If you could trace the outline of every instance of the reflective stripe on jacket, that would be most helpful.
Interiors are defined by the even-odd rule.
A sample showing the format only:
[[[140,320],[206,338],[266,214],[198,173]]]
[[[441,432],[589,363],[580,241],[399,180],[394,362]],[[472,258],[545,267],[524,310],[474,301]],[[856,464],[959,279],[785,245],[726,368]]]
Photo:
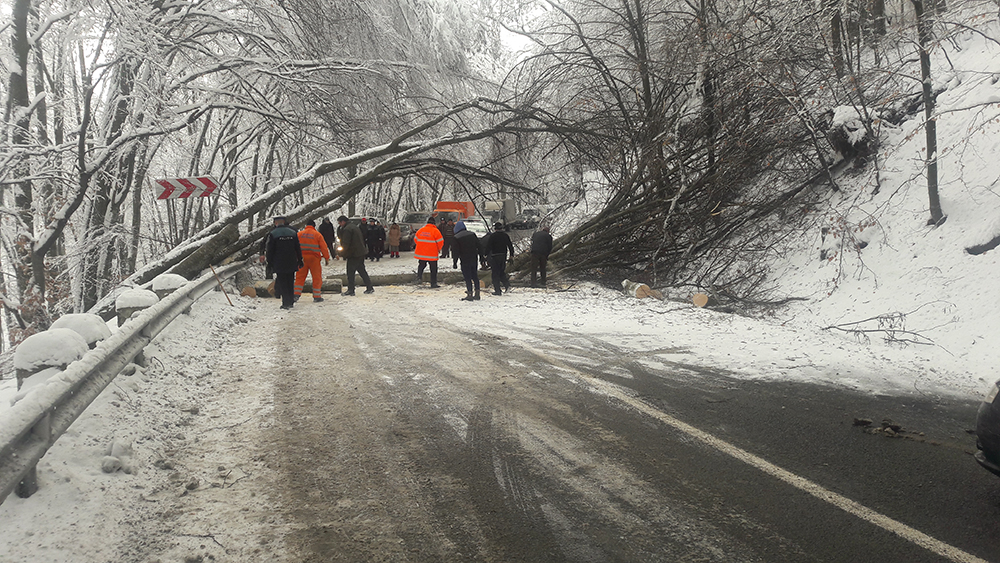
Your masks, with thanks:
[[[414,257],[419,260],[432,261],[437,261],[441,250],[444,244],[444,240],[438,228],[429,223],[416,232],[414,239],[415,244]]]
[[[298,232],[298,236],[303,257],[322,257],[328,259],[330,258],[329,250],[323,237],[314,227],[307,225],[303,230]]]

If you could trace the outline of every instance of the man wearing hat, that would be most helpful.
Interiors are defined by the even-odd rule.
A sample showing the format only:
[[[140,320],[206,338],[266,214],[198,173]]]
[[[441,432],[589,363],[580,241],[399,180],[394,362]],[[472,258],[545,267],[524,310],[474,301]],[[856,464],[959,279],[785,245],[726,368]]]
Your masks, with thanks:
[[[294,305],[294,282],[295,274],[304,264],[299,239],[295,230],[287,225],[285,217],[279,216],[273,219],[274,227],[267,237],[265,258],[267,263],[275,275],[275,290],[282,298],[281,309],[291,309]]]
[[[505,289],[509,291],[510,287],[509,280],[505,272],[508,249],[512,260],[514,254],[514,250],[511,239],[504,229],[504,225],[500,222],[494,223],[494,232],[488,236],[486,244],[486,252],[491,270],[491,280],[495,290],[493,295],[502,295],[501,286]]]
[[[365,267],[365,259],[367,252],[364,238],[358,226],[350,224],[347,217],[342,215],[337,220],[339,225],[337,233],[341,243],[341,254],[346,262],[348,289],[343,296],[355,296],[355,272],[359,273],[367,288],[365,294],[374,293],[374,289]]]

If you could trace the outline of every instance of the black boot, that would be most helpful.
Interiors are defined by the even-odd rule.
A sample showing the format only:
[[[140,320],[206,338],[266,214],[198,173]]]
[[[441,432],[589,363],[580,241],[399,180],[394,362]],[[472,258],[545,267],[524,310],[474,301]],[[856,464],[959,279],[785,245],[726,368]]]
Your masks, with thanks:
[[[480,300],[480,289],[477,285],[474,292],[473,299],[474,300]]]
[[[472,301],[474,300],[473,295],[471,292],[467,292],[465,297],[460,300],[465,301]]]

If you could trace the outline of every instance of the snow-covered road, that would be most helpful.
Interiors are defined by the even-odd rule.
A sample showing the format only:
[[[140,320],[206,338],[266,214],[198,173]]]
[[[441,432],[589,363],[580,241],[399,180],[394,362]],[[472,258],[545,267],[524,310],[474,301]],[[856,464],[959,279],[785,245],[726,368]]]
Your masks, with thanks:
[[[584,284],[563,292],[523,289],[468,304],[457,285],[431,290],[425,286],[380,286],[374,295],[329,296],[324,303],[300,302],[293,311],[279,311],[277,300],[238,298],[231,308],[221,294],[212,292],[162,334],[147,351],[149,366],[120,377],[39,464],[40,492],[28,500],[11,498],[0,507],[0,547],[10,561],[399,561],[564,559],[582,561],[630,558],[680,560],[695,553],[712,553],[715,560],[735,561],[762,548],[704,518],[710,512],[687,488],[662,487],[660,471],[676,472],[677,445],[653,454],[675,439],[648,434],[656,425],[604,391],[590,373],[628,389],[655,389],[667,374],[692,389],[725,389],[718,379],[806,381],[814,374],[831,386],[862,386],[922,398],[927,392],[908,380],[908,365],[889,348],[867,346],[836,336],[702,310],[683,303],[640,301]],[[127,473],[102,474],[99,461],[114,441],[131,448]],[[604,538],[604,534],[630,538],[625,542]]]

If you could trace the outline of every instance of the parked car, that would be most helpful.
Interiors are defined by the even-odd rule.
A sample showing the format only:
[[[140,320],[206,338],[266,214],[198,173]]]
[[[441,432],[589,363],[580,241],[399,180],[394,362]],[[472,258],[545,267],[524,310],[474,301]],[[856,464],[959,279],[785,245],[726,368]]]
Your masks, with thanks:
[[[411,232],[414,234],[427,223],[428,218],[431,216],[431,212],[406,212],[401,220],[397,222],[400,226],[401,230],[404,224],[409,226]]]
[[[465,225],[467,230],[477,235],[477,237],[482,238],[490,232],[490,229],[482,219],[470,217],[462,220]]]
[[[414,250],[415,246],[414,236],[415,238],[415,232],[408,223],[398,223],[400,230],[400,251],[409,251]]]
[[[978,411],[976,429],[978,450],[974,456],[976,460],[981,466],[1000,477],[1000,380],[992,385],[984,401]]]

